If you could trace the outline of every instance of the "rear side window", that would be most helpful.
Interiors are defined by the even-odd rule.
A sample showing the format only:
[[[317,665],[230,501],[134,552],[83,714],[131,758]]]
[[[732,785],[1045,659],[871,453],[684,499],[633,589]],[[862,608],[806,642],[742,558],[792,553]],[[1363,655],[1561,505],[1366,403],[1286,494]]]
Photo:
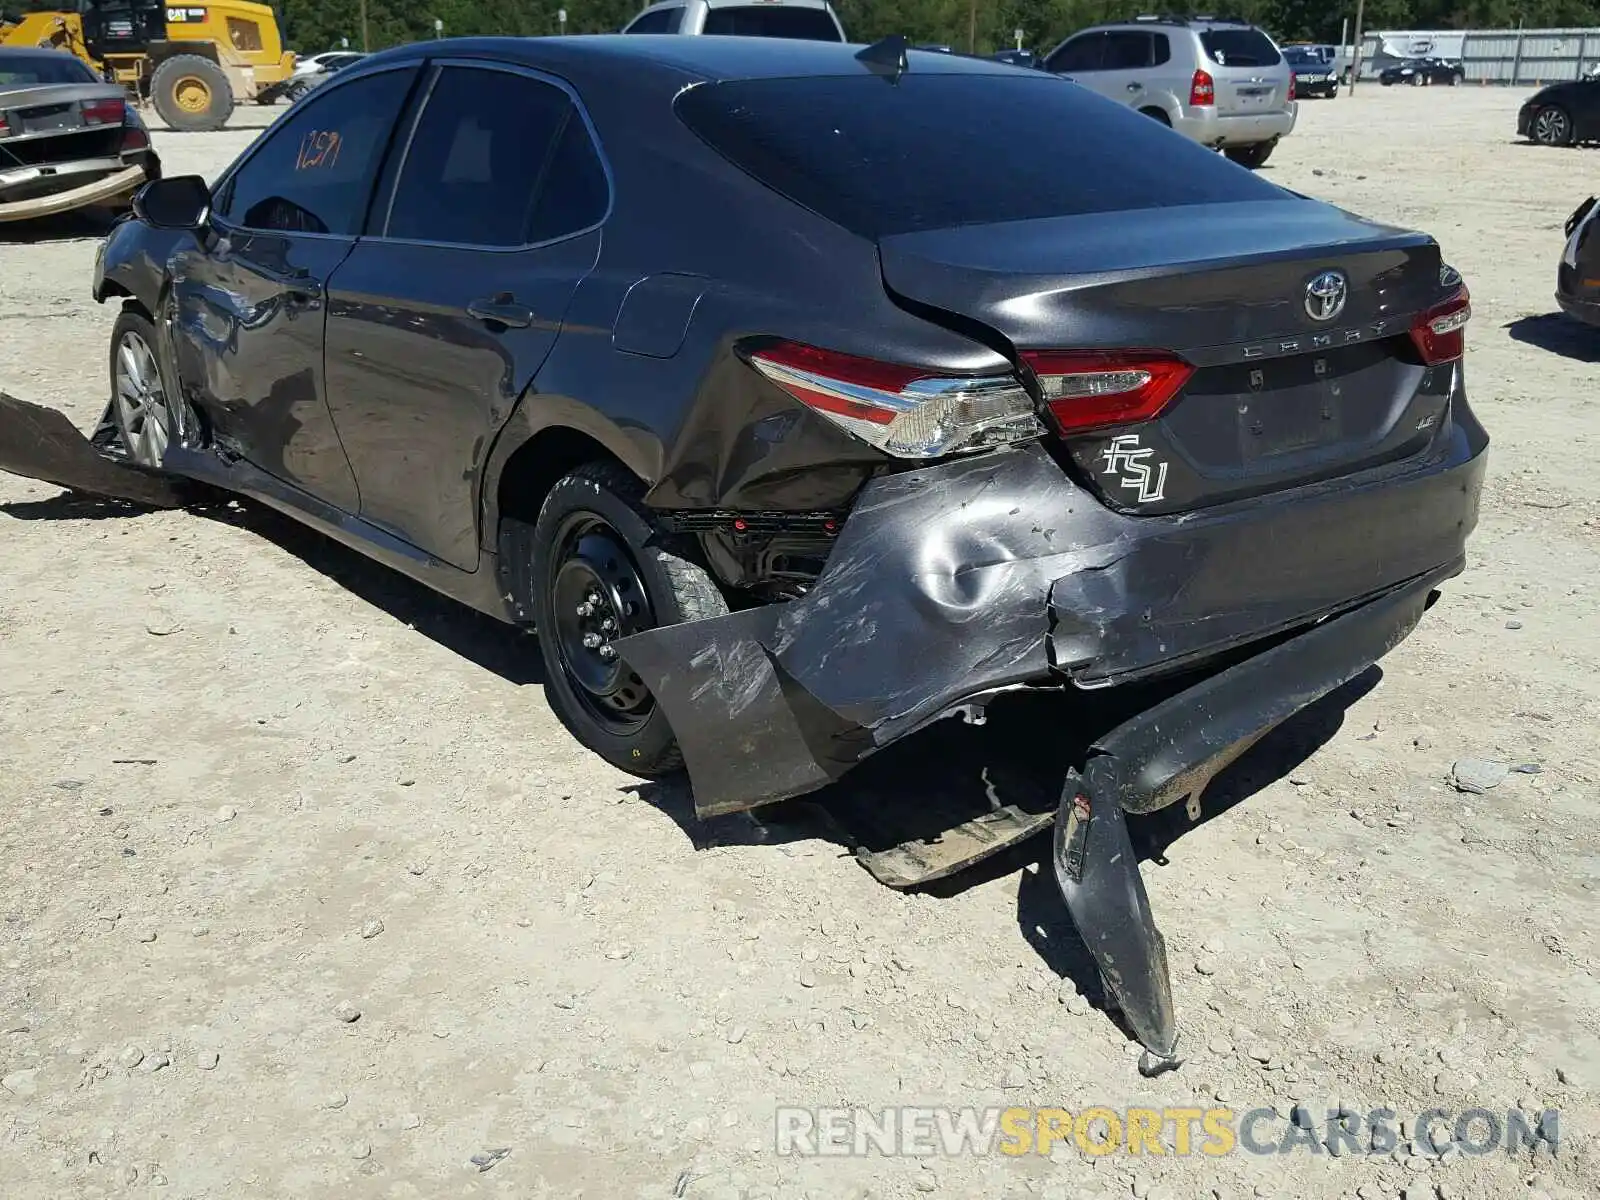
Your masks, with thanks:
[[[1269,38],[1259,30],[1251,28],[1239,29],[1213,29],[1201,33],[1201,40],[1208,57],[1219,66],[1262,67],[1279,64],[1281,56]]]
[[[683,10],[679,7],[661,9],[645,13],[628,26],[624,32],[630,34],[672,34],[678,31]]]
[[[775,191],[864,237],[875,238],[919,230],[1087,213],[1237,201],[1284,199],[1286,193],[1131,109],[1097,97],[1079,85],[1047,75],[911,73],[892,85],[872,75],[746,80],[696,86],[681,95],[676,106],[681,119],[716,150]]]
[[[598,189],[600,213],[604,210],[607,187],[585,127],[568,94],[553,85],[507,71],[453,66],[444,68],[429,96],[410,143],[390,207],[386,237],[500,248],[520,246],[573,232],[598,220],[593,197]]]
[[[702,32],[706,35],[764,37],[839,42],[843,40],[839,29],[829,11],[819,8],[766,5],[716,7],[707,12]]]
[[[1108,70],[1142,69],[1152,64],[1152,52],[1150,34],[1141,32],[1114,32],[1106,34],[1103,68]]]
[[[1163,65],[1171,60],[1171,49],[1170,40],[1166,34],[1160,32],[1151,34],[1154,54],[1153,65]]]

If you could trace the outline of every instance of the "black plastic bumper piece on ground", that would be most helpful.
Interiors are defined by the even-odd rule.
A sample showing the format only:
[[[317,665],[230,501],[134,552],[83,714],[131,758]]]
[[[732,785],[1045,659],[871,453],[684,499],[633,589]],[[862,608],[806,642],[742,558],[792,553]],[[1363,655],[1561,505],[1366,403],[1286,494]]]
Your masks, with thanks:
[[[1147,1076],[1179,1065],[1179,1034],[1164,943],[1155,923],[1126,824],[1125,812],[1147,813],[1199,793],[1214,775],[1274,727],[1362,672],[1412,632],[1429,604],[1441,571],[1346,613],[1221,672],[1143,712],[1096,741],[1082,775],[1069,773],[1056,821],[1052,860],[1055,876],[1074,921],[1131,1030],[1146,1050],[1139,1067]]]
[[[45,481],[71,490],[158,507],[180,507],[184,504],[183,481],[155,473],[113,458],[90,441],[61,411],[20,400],[0,391],[0,470]]]

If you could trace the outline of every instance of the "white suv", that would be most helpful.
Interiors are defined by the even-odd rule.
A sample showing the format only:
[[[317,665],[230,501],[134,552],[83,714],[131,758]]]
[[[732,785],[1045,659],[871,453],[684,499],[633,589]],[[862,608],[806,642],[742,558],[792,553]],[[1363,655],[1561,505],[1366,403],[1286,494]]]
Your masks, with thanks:
[[[1243,22],[1207,18],[1187,19],[1162,17],[1099,25],[1071,35],[1044,59],[1043,69],[1066,76],[1099,94],[1139,110],[1199,142],[1221,150],[1238,163],[1255,169],[1265,163],[1279,139],[1293,131],[1297,116],[1292,73],[1272,39],[1260,29]]]
[[[837,42],[844,42],[846,38],[836,15],[827,0],[669,0],[649,6],[622,29],[623,34],[676,34],[771,37]]]

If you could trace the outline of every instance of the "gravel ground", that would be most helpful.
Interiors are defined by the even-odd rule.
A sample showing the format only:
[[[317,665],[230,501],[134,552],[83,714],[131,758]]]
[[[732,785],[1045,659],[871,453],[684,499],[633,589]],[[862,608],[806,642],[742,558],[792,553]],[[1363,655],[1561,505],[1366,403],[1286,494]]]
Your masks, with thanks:
[[[874,883],[804,805],[696,826],[680,790],[643,787],[578,748],[545,707],[534,645],[252,505],[205,514],[126,512],[0,476],[0,1196],[405,1197],[1274,1196],[1587,1196],[1600,1176],[1595,798],[1600,514],[1600,335],[1549,314],[1563,219],[1591,189],[1596,152],[1535,150],[1512,141],[1518,91],[1367,88],[1350,100],[1310,103],[1266,174],[1359,213],[1432,231],[1474,290],[1468,386],[1495,440],[1481,524],[1464,574],[1381,672],[1260,747],[1192,829],[1151,823],[1146,877],[1169,947],[1191,1062],[1146,1082],[1112,1020],[1076,993],[1073,940],[1036,846],[931,894],[901,895]],[[774,1152],[778,1105],[954,1105],[1324,1107],[1331,1097],[1363,1110],[1559,1108],[1560,1149],[1438,1157],[1410,1125],[1392,1154],[1054,1154],[807,1158]],[[111,309],[86,294],[95,241],[60,228],[0,232],[0,387],[92,424],[103,404]],[[156,135],[170,172],[217,172],[256,130]],[[1483,795],[1460,795],[1444,782],[1455,759],[1540,764]]]

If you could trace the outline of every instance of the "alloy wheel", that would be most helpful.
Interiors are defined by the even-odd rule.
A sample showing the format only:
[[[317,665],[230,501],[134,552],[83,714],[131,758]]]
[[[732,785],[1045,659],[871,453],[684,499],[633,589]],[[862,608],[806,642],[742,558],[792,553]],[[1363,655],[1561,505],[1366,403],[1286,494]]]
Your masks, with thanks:
[[[1565,144],[1568,138],[1569,124],[1566,114],[1558,108],[1552,108],[1539,111],[1534,124],[1535,139],[1546,145],[1556,146]]]
[[[619,638],[654,627],[655,619],[649,597],[632,556],[620,534],[601,517],[592,513],[575,513],[565,522],[555,541],[556,552],[552,559],[550,606],[556,628],[552,631],[566,676],[586,709],[606,727],[620,734],[639,728],[652,714],[656,703],[642,680],[623,663],[612,644]]]
[[[148,466],[160,466],[169,441],[170,410],[156,359],[146,340],[132,329],[122,333],[117,349],[114,399],[130,456],[138,463]]]

